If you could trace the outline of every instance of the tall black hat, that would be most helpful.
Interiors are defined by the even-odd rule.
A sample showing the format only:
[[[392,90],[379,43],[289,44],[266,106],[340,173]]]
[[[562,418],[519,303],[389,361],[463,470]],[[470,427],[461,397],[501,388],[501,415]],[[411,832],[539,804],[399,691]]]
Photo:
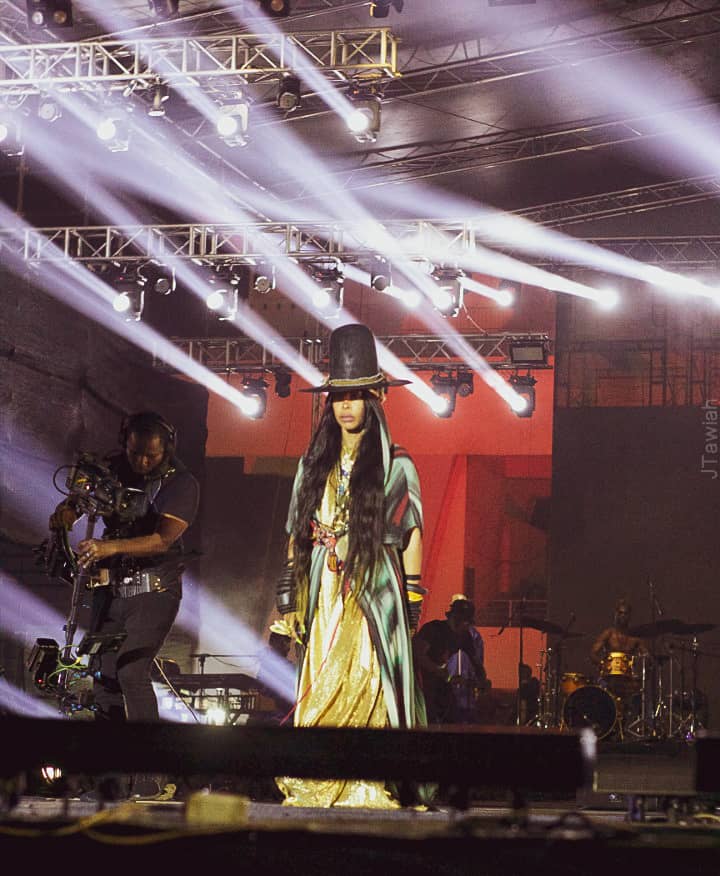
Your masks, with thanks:
[[[329,341],[329,376],[322,385],[302,390],[308,392],[343,392],[361,389],[382,388],[407,384],[411,381],[400,379],[389,380],[379,368],[374,337],[369,328],[362,324],[346,324],[336,329],[331,333]]]

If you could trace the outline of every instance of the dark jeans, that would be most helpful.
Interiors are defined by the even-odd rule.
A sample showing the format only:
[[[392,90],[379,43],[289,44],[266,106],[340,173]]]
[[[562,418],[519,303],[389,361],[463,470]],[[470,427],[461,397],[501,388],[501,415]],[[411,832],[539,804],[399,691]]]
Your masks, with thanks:
[[[157,700],[152,686],[150,674],[153,662],[174,622],[180,603],[180,595],[172,590],[141,594],[126,598],[114,597],[108,588],[94,591],[92,631],[98,634],[127,633],[126,638],[118,651],[110,651],[97,655],[93,661],[96,719],[116,721],[155,721],[159,720]]]

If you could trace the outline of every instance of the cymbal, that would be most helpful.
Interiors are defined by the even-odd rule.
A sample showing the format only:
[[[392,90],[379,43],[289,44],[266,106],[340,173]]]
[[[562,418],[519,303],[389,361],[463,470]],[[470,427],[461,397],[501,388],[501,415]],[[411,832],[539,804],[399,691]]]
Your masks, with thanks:
[[[575,632],[567,632],[565,627],[550,621],[529,617],[521,617],[516,622],[524,627],[528,627],[549,634],[562,636],[564,638],[574,638],[583,636],[585,633]]]
[[[627,632],[628,635],[640,638],[652,638],[656,636],[667,635],[682,626],[682,622],[676,619],[663,619],[655,622],[629,628]]]
[[[675,627],[670,634],[679,636],[692,635],[710,631],[717,628],[717,624],[707,623],[699,623],[691,624],[680,622],[676,630]]]

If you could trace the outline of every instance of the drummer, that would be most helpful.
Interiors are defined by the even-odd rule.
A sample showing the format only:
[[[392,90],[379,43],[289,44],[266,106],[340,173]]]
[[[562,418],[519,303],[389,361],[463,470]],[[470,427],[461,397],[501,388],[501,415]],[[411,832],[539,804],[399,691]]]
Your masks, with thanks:
[[[591,648],[591,659],[595,665],[599,667],[602,674],[608,660],[613,654],[626,655],[628,664],[628,673],[631,659],[636,656],[647,656],[648,652],[641,638],[628,634],[631,612],[631,606],[627,599],[619,598],[615,604],[614,625],[604,629],[596,639]]]

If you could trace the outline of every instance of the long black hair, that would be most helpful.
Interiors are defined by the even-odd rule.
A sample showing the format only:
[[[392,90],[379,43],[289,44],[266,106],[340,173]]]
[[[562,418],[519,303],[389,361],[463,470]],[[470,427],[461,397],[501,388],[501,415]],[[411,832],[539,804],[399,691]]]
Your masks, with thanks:
[[[343,572],[345,579],[353,582],[354,591],[357,596],[374,571],[381,548],[385,521],[384,474],[379,406],[379,400],[367,391],[363,396],[365,407],[364,431],[360,441],[350,480],[350,499],[348,533],[348,550]],[[301,615],[306,608],[312,547],[311,521],[320,506],[328,477],[339,459],[341,451],[341,429],[335,418],[332,405],[333,395],[329,394],[320,420],[303,459],[303,475],[298,492],[295,515],[292,527],[294,565],[297,585],[297,606]]]

